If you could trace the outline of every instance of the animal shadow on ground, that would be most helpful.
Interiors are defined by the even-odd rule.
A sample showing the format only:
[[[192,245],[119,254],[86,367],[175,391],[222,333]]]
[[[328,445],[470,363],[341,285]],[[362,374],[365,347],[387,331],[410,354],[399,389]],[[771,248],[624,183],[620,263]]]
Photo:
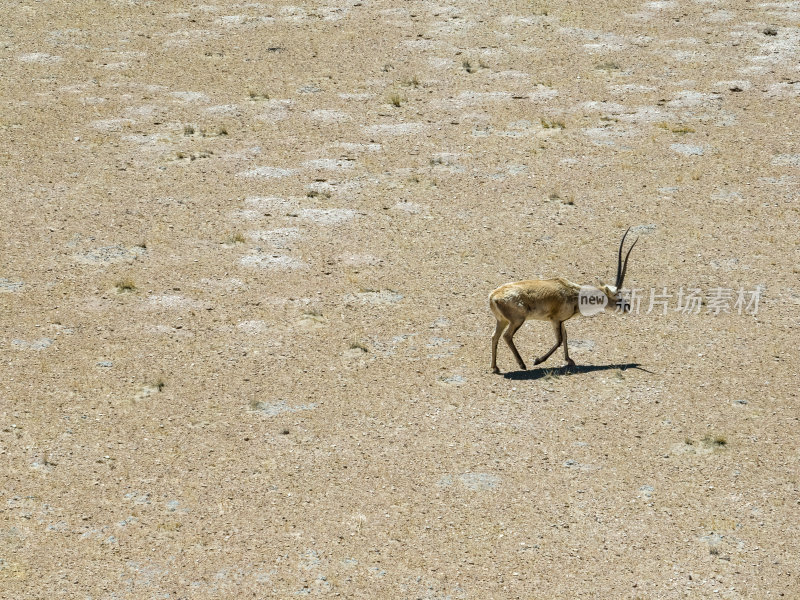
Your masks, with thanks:
[[[616,369],[624,371],[628,369],[638,369],[650,373],[648,370],[641,367],[640,363],[623,363],[619,364],[597,365],[588,365],[566,366],[553,368],[539,367],[523,371],[513,371],[502,374],[506,379],[517,380],[537,380],[542,378],[549,374],[560,376],[577,374]]]

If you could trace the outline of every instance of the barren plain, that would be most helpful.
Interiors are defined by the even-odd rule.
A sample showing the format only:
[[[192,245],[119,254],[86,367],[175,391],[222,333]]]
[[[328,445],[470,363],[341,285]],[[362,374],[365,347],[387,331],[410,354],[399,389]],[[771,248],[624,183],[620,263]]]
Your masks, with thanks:
[[[0,597],[9,599],[256,598],[800,598],[800,466],[798,389],[800,137],[800,3],[793,1],[451,1],[170,2],[80,1],[3,2],[0,29],[1,374],[0,401]],[[510,280],[561,276],[588,285],[613,280],[618,240],[629,225],[640,239],[631,256],[625,287],[640,290],[642,304],[629,315],[605,314],[567,322],[574,368],[562,369],[562,353],[523,373],[501,341],[498,376],[491,373],[489,291]],[[554,342],[549,324],[531,321],[514,338],[529,365]]]

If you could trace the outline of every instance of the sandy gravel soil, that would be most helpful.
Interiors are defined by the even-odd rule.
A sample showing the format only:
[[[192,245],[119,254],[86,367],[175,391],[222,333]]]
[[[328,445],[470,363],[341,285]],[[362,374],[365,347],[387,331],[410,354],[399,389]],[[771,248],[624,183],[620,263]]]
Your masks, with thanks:
[[[426,2],[203,3],[82,1],[4,2],[0,32],[0,304],[0,596],[11,599],[254,598],[797,598],[800,590],[800,467],[798,394],[800,123],[800,3],[734,0]],[[590,285],[613,280],[617,241],[629,225],[639,237],[625,283],[643,298],[633,314],[577,318],[567,323],[575,369],[562,370],[562,353],[522,373],[502,344],[499,375],[491,375],[489,291],[510,280],[559,276]],[[549,324],[529,321],[515,337],[528,366],[554,342]]]

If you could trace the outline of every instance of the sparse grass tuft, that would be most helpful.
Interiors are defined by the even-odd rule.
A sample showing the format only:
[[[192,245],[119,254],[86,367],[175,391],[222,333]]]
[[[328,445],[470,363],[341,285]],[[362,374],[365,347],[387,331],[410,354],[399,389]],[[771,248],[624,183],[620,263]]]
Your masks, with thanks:
[[[369,351],[366,345],[358,341],[352,341],[349,346],[350,349],[358,349],[364,352],[364,353],[368,353]]]
[[[194,135],[195,131],[194,125],[190,125],[188,124],[184,126],[184,135],[186,136],[190,136]]]
[[[727,445],[727,440],[726,436],[719,434],[712,435],[708,435],[702,440],[707,444],[719,448],[723,447]]]
[[[162,391],[166,385],[165,380],[164,382],[163,378],[159,377],[157,381],[154,383],[154,387],[156,388],[158,392]]]
[[[536,1],[533,2],[532,13],[537,16],[549,16],[549,7],[543,2]]]
[[[599,70],[612,71],[616,71],[620,70],[619,64],[614,61],[606,61],[595,66]]]
[[[695,129],[689,126],[685,125],[673,125],[665,121],[660,122],[656,123],[656,127],[669,131],[672,133],[680,134],[695,133]]]
[[[249,90],[248,95],[251,101],[263,101],[271,99],[268,93],[260,93],[253,90]]]
[[[547,369],[542,377],[542,381],[554,381],[558,379],[562,374],[559,370],[553,369]]]
[[[397,93],[392,93],[389,97],[389,101],[392,105],[396,107],[400,107],[402,103],[405,100]]]
[[[135,284],[131,278],[125,278],[118,281],[115,285],[118,293],[131,292],[135,292],[136,288]]]
[[[464,60],[463,62],[462,60],[462,66],[466,72],[471,74],[475,72],[477,70],[471,64],[468,60]]]
[[[419,87],[421,85],[420,81],[417,76],[418,75],[413,75],[413,76],[409,78],[402,81],[402,84],[408,87],[412,87],[415,88]]]
[[[709,548],[709,553],[713,556],[717,556],[720,554],[720,550],[718,547],[714,546],[713,546]]]
[[[552,120],[541,118],[540,120],[541,124],[544,129],[558,129],[562,130],[566,128],[566,123],[562,120]]]

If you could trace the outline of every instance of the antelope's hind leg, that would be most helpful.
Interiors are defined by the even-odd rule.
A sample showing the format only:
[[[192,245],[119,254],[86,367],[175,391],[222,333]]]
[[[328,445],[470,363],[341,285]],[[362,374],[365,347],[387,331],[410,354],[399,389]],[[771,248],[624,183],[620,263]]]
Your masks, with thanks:
[[[492,338],[492,361],[491,368],[493,373],[498,373],[500,372],[496,362],[498,341],[503,331],[508,325],[508,321],[504,319],[497,319],[496,328]]]
[[[569,357],[568,350],[568,340],[565,325],[563,321],[560,324],[560,331],[563,340],[564,356],[568,366],[575,366],[575,362]]]
[[[565,340],[562,334],[562,322],[561,322],[555,320],[551,321],[557,340],[555,345],[543,356],[535,360],[534,364],[537,365],[543,362],[549,358],[558,348]]]

